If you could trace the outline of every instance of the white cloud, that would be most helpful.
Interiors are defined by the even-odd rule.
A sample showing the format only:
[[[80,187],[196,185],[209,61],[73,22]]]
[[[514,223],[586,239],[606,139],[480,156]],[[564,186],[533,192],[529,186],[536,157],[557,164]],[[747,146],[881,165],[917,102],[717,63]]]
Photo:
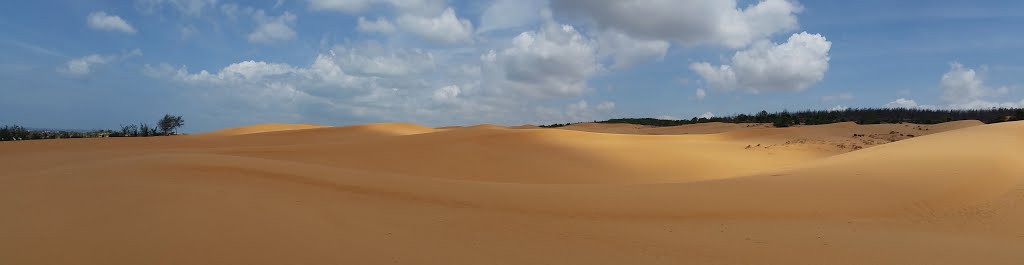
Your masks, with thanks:
[[[580,100],[577,102],[566,105],[563,109],[544,107],[537,107],[535,112],[543,119],[554,122],[582,122],[603,119],[604,116],[614,109],[614,103],[606,101],[594,106],[585,100]]]
[[[980,109],[1003,108],[1024,108],[1024,99],[1017,102],[995,102],[983,100],[977,100],[966,102],[941,105],[922,105],[918,104],[913,100],[901,98],[882,106],[888,108],[909,108],[932,109],[954,109],[952,110],[961,109]]]
[[[776,44],[765,41],[756,43],[746,50],[738,51],[732,58],[731,64],[722,65],[715,67],[705,62],[691,64],[689,68],[702,77],[711,86],[717,89],[728,91],[740,89],[755,93],[768,90],[789,91],[802,91],[822,80],[829,67],[829,51],[832,44],[819,34],[809,34],[804,32],[792,35],[785,43]]]
[[[479,19],[480,25],[477,32],[485,32],[497,30],[527,26],[539,21],[541,18],[539,10],[543,9],[546,4],[544,0],[496,0],[484,10]]]
[[[915,108],[919,107],[918,103],[917,103],[913,100],[902,98],[900,98],[887,104],[882,107],[887,108]]]
[[[362,32],[371,32],[388,33],[392,33],[396,31],[395,26],[391,22],[384,18],[378,18],[375,20],[368,20],[363,17],[359,17],[357,23],[356,30]]]
[[[227,117],[249,116],[259,112],[260,119],[246,122],[316,122],[318,117],[320,122],[342,119],[352,121],[404,120],[427,124],[450,123],[454,121],[492,122],[515,121],[516,113],[532,112],[532,108],[523,108],[519,103],[494,96],[483,96],[474,91],[479,84],[466,80],[479,78],[479,70],[473,71],[471,65],[461,65],[456,62],[448,62],[449,68],[438,70],[428,61],[429,68],[421,66],[422,62],[432,60],[429,52],[385,49],[374,44],[347,46],[336,46],[318,55],[313,63],[307,66],[294,66],[289,64],[260,61],[247,61],[231,64],[215,71],[190,71],[186,66],[173,66],[169,64],[147,65],[142,69],[144,74],[153,78],[189,84],[185,88],[196,89],[195,93],[184,93],[205,104],[196,103],[211,113],[225,112]],[[239,109],[248,109],[251,113],[237,113]],[[378,64],[376,69],[368,66]]]
[[[186,84],[175,87],[194,90],[182,93],[203,112],[222,117],[259,116],[259,120],[248,120],[244,122],[329,122],[341,120],[354,122],[389,121],[408,121],[426,124],[479,123],[483,122],[514,124],[592,120],[615,110],[615,102],[580,102],[548,108],[563,98],[581,96],[588,91],[587,81],[605,71],[596,39],[589,38],[572,26],[557,23],[549,18],[534,31],[526,31],[508,38],[480,39],[481,45],[425,49],[403,48],[400,43],[365,41],[331,47],[323,41],[321,51],[310,64],[300,65],[269,61],[245,60],[206,70],[164,63],[144,66],[142,72],[151,78]],[[221,5],[224,14],[240,19],[257,21],[263,11],[248,7]],[[405,34],[409,31],[388,11],[385,17],[370,15],[362,19],[364,27],[371,22],[384,21],[391,22],[396,34]],[[443,9],[440,15],[426,15],[435,18],[449,12],[451,19],[457,19],[453,10]],[[415,15],[399,11],[392,14],[397,17]],[[470,27],[466,32],[472,42],[474,33]],[[244,109],[253,113],[240,113]],[[263,17],[269,20],[279,17]]]
[[[902,98],[885,105],[887,107],[897,106],[909,108],[944,109],[978,109],[1001,108],[1020,108],[1024,107],[1024,100],[1017,102],[996,102],[988,100],[987,98],[1004,95],[1009,92],[1009,88],[1005,86],[997,88],[993,88],[986,85],[983,76],[976,70],[968,68],[957,62],[950,63],[950,70],[943,75],[940,80],[940,88],[945,105],[931,106],[933,105],[919,105],[912,100]],[[981,70],[986,70],[983,66]]]
[[[253,60],[232,64],[222,69],[218,74],[218,79],[260,79],[271,76],[283,75],[297,71],[298,70],[286,64],[276,64]]]
[[[953,103],[943,107],[949,109],[979,109],[1002,108],[1024,108],[1024,98],[1020,101],[1016,102],[996,102],[984,100],[976,100],[968,102]]]
[[[831,101],[841,101],[850,100],[854,98],[852,94],[850,93],[839,93],[841,94],[833,95],[827,95],[822,97],[822,101],[828,102]]]
[[[451,86],[446,86],[438,89],[434,91],[432,98],[437,101],[449,101],[455,99],[461,93],[461,89],[456,85],[449,85]]]
[[[106,64],[114,60],[114,56],[107,56],[95,54],[69,60],[63,67],[58,68],[58,72],[59,72],[74,76],[83,76],[89,74],[94,66],[99,65]]]
[[[730,65],[723,65],[716,67],[712,66],[710,63],[704,62],[694,63],[690,64],[689,68],[700,76],[712,87],[722,90],[734,90],[738,85],[738,80],[735,72]]]
[[[357,30],[365,32],[381,32],[388,33],[398,29],[429,41],[449,44],[473,42],[474,27],[470,20],[459,18],[453,8],[448,6],[446,0],[310,0],[310,8],[314,10],[331,11],[337,11],[349,14],[355,14],[366,12],[374,7],[387,7],[395,10],[394,23],[384,18],[378,18],[375,22],[360,18],[357,22]]]
[[[454,9],[449,7],[436,17],[428,17],[410,14],[404,14],[399,16],[396,20],[396,24],[405,31],[409,32],[430,41],[442,43],[456,43],[471,42],[473,35],[473,28],[472,24],[469,20],[457,18]]]
[[[358,12],[368,8],[372,4],[376,2],[385,2],[383,1],[361,0],[310,0],[310,8],[316,10],[331,10],[352,13]]]
[[[120,59],[125,59],[137,56],[141,56],[142,52],[138,48],[119,55],[116,54],[108,55],[93,54],[77,58],[71,59],[62,66],[57,68],[57,72],[71,76],[84,76],[90,74],[96,66],[107,64]]]
[[[256,29],[248,35],[248,41],[256,43],[268,43],[291,40],[296,37],[296,33],[293,27],[297,19],[295,15],[289,12],[285,12],[281,15],[276,17],[267,17],[261,9],[254,13],[254,18],[257,23]]]
[[[403,76],[414,75],[434,70],[436,66],[434,55],[431,53],[416,49],[412,50],[402,49],[394,49],[386,47],[373,43],[355,46],[337,46],[330,52],[335,53],[344,60],[339,60],[338,65],[345,71],[351,73],[372,76]]]
[[[538,98],[561,96],[579,96],[587,89],[587,80],[599,72],[603,67],[597,62],[595,42],[581,35],[573,26],[559,24],[549,21],[537,32],[523,32],[513,39],[511,47],[499,52],[492,51],[481,56],[484,66],[485,81],[491,81],[488,85],[500,88],[506,91]]]
[[[695,93],[695,97],[699,100],[703,100],[706,96],[706,91],[702,88],[697,88]]]
[[[711,112],[706,112],[697,117],[699,118],[708,119],[715,117],[715,115]]]
[[[599,55],[602,57],[609,57],[615,60],[611,68],[620,69],[625,68],[642,62],[662,60],[665,56],[670,45],[667,41],[655,40],[646,40],[636,39],[616,31],[604,31],[597,35],[597,39],[599,47]]]
[[[665,120],[679,120],[679,119],[673,116],[667,115],[661,115],[657,117],[656,118],[656,119]]]
[[[380,104],[373,101],[386,97],[391,97],[399,93],[391,89],[379,86],[373,78],[356,76],[346,73],[336,63],[344,59],[328,54],[319,54],[313,63],[306,67],[298,67],[287,64],[258,61],[244,61],[231,64],[213,73],[204,70],[192,72],[185,66],[176,67],[168,64],[145,65],[142,73],[153,78],[189,84],[186,89],[196,89],[195,93],[183,93],[197,102],[197,108],[203,108],[204,113],[216,113],[236,119],[241,118],[251,118],[252,113],[259,113],[259,120],[251,120],[246,122],[299,121],[306,115],[311,113],[319,117],[329,116],[335,112],[358,116],[364,115],[371,108],[377,109]],[[388,109],[396,107],[389,105],[378,108]],[[368,102],[359,104],[353,103],[358,101]]]
[[[363,12],[374,6],[388,6],[396,9],[403,13],[411,13],[435,15],[443,10],[446,5],[446,1],[442,0],[309,0],[310,8],[314,10],[329,11],[337,11],[345,13],[352,14]]]
[[[830,111],[843,111],[848,109],[850,108],[845,106],[839,105],[837,105],[833,107],[828,109]]]
[[[1008,87],[992,88],[985,85],[983,79],[974,69],[966,68],[961,64],[957,62],[952,62],[950,71],[943,75],[940,82],[940,86],[943,92],[942,97],[947,103],[956,104],[963,104],[978,101],[986,97],[997,96],[1008,93]]]
[[[144,13],[152,13],[160,9],[165,5],[170,6],[181,13],[191,16],[199,16],[205,8],[216,6],[217,0],[136,0],[135,5],[137,9]]]
[[[122,33],[134,34],[137,32],[135,28],[126,21],[120,17],[115,15],[109,15],[102,11],[97,12],[93,12],[88,15],[86,19],[87,24],[90,28],[98,30],[124,32]]]
[[[802,7],[794,1],[786,0],[765,0],[741,9],[737,5],[737,0],[680,0],[670,1],[648,0],[552,0],[551,4],[556,12],[582,16],[590,19],[603,29],[615,29],[637,38],[673,40],[686,44],[721,44],[729,47],[738,48],[776,33],[798,29],[796,14],[802,11]]]

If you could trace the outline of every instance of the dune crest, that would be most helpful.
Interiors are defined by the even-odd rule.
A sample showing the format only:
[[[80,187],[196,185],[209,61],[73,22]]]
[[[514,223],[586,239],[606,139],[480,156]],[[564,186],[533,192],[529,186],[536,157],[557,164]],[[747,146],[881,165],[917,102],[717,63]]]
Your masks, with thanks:
[[[310,124],[258,124],[260,125],[255,125],[231,128],[200,134],[198,135],[223,136],[230,136],[251,134],[271,132],[295,130],[322,128],[329,127],[329,126]]]

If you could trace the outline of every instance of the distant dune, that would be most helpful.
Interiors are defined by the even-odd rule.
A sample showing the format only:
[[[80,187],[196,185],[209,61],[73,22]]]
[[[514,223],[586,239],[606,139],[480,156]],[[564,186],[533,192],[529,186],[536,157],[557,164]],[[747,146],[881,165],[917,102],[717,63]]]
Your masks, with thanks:
[[[309,124],[261,124],[260,125],[246,126],[244,127],[230,128],[202,134],[205,135],[230,136],[270,132],[308,129],[328,127],[328,126]]]
[[[1024,258],[1024,140],[1024,121],[984,125],[975,120],[931,125],[899,124],[859,125],[851,123],[775,128],[765,124],[700,124],[669,127],[584,123],[553,129],[488,125],[435,128],[403,123],[337,126],[266,124],[177,137],[45,140],[0,143],[0,263],[7,264],[1019,264]]]

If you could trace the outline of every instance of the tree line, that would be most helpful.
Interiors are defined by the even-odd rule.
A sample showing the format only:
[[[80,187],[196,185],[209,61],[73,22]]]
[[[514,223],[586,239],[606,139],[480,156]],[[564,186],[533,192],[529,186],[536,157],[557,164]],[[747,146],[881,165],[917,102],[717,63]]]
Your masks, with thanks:
[[[648,118],[622,118],[594,122],[599,123],[621,123],[654,126],[673,126],[711,122],[734,123],[770,123],[777,127],[787,127],[795,125],[814,125],[844,122],[855,122],[859,124],[900,123],[931,124],[963,120],[977,120],[988,123],[1024,120],[1024,108],[1003,108],[964,110],[950,110],[903,108],[851,108],[843,110],[809,110],[792,112],[786,111],[770,113],[766,111],[762,111],[755,114],[741,114],[721,117],[703,118],[694,117],[688,120],[671,120]],[[551,128],[567,126],[571,123],[558,123],[539,127]]]
[[[156,125],[152,125],[142,122],[137,124],[121,125],[119,130],[104,130],[82,131],[32,129],[15,125],[6,125],[0,128],[0,141],[34,140],[49,139],[86,138],[113,137],[138,137],[161,136],[176,135],[178,129],[184,126],[184,120],[181,116],[177,116],[168,114],[157,121]]]

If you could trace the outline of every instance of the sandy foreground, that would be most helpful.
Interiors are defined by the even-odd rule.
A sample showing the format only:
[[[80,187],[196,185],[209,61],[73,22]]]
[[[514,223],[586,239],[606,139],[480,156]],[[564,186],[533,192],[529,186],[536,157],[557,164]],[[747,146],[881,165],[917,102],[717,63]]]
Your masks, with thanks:
[[[848,123],[788,128],[717,123],[658,128],[618,124],[578,124],[559,129],[510,128],[488,125],[437,129],[398,123],[339,127],[275,124],[237,128],[197,135],[167,137],[51,140],[0,143],[0,264],[1024,264],[1024,121],[986,125],[974,120],[934,125],[859,125]]]

